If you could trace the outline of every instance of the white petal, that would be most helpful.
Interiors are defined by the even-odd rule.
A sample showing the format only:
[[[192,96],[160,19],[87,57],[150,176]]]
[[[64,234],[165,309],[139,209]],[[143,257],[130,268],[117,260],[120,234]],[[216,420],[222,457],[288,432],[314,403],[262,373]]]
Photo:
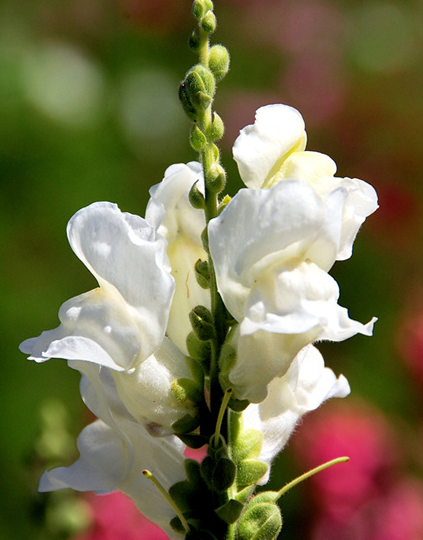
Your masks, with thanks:
[[[128,460],[127,443],[112,429],[99,420],[85,428],[78,439],[78,446],[81,456],[73,465],[67,468],[61,467],[45,473],[41,480],[39,491],[52,491],[68,487],[81,491],[93,490],[102,493],[118,490],[128,495],[146,517],[157,524],[172,538],[178,538],[168,524],[175,514],[173,510],[150,480],[141,475],[143,470],[147,469],[154,473],[157,478],[166,490],[175,483],[184,479],[185,473],[183,464],[184,456],[174,444],[174,438],[156,439],[149,436],[141,426],[129,421],[122,422],[122,428],[135,451],[133,460]]]
[[[282,182],[293,178],[306,182],[326,201],[327,213],[327,227],[339,229],[339,238],[337,244],[337,251],[330,264],[319,264],[318,257],[319,246],[315,246],[315,256],[309,256],[323,268],[328,269],[335,260],[343,260],[351,256],[352,246],[360,226],[368,216],[378,208],[376,192],[373,187],[361,180],[335,177],[336,165],[330,157],[316,152],[303,151],[291,153],[273,179],[273,183]],[[328,199],[340,188],[344,193],[344,201],[329,205],[327,203]]]
[[[236,363],[228,375],[238,398],[247,399],[255,403],[265,399],[267,386],[273,378],[283,376],[300,350],[307,345],[317,340],[328,339],[334,341],[341,341],[359,333],[371,336],[374,321],[364,325],[349,318],[347,310],[337,304],[339,289],[334,279],[314,264],[292,259],[286,263],[273,267],[256,282],[247,301],[244,320],[240,324]]]
[[[305,126],[301,115],[297,110],[285,105],[275,104],[259,108],[256,113],[255,123],[244,128],[236,140],[233,149],[233,156],[238,165],[240,176],[247,187],[264,188],[291,152],[304,150],[306,142]]]
[[[205,227],[205,220],[204,211],[193,208],[188,199],[189,191],[195,183],[200,191],[204,191],[204,185],[201,165],[195,161],[187,164],[176,164],[168,168],[162,181],[150,189],[151,198],[147,206],[146,217],[149,222],[159,226],[159,233],[163,235],[168,242],[167,253],[169,257],[175,282],[175,293],[168,321],[167,334],[172,341],[187,355],[186,340],[188,334],[192,329],[188,316],[191,310],[198,305],[210,306],[210,298],[208,292],[199,286],[195,277],[194,266],[198,259],[207,260],[207,255],[203,248],[200,235]],[[164,210],[163,214],[158,211],[161,206]]]
[[[69,240],[74,251],[98,280],[100,288],[74,298],[62,305],[59,314],[61,324],[57,329],[42,333],[36,340],[23,342],[21,348],[37,361],[43,361],[52,357],[88,361],[119,370],[129,369],[152,354],[160,344],[164,336],[174,289],[174,284],[165,250],[166,242],[146,221],[139,217],[121,213],[117,206],[110,203],[96,203],[77,212],[68,225]]]
[[[226,306],[237,321],[242,320],[245,304],[250,288],[258,276],[276,261],[304,255],[312,244],[324,224],[325,210],[321,200],[307,184],[301,182],[288,181],[278,184],[269,190],[241,189],[220,216],[210,221],[208,228],[210,250],[215,266],[218,288]]]
[[[337,379],[331,369],[325,367],[323,359],[319,351],[314,346],[308,346],[298,354],[286,375],[281,378],[275,378],[269,385],[267,398],[259,404],[252,404],[244,411],[243,416],[246,428],[253,428],[259,430],[263,436],[263,447],[259,459],[269,465],[269,472],[258,482],[262,485],[268,481],[271,463],[286,444],[300,418],[306,413],[319,407],[323,402],[332,397],[346,397],[350,390],[347,380],[342,375]]]
[[[181,405],[174,396],[171,390],[171,382],[180,377],[191,378],[185,357],[169,339],[165,338],[161,347],[150,357],[138,366],[131,372],[115,372],[114,376],[119,396],[131,415],[147,429],[151,435],[160,436],[173,434],[172,424],[186,414],[196,414],[193,405]]]

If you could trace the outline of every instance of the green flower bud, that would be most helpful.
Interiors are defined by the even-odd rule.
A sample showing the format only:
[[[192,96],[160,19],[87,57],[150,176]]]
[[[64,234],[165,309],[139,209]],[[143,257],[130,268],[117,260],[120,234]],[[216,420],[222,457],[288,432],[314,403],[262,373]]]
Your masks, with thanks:
[[[194,0],[192,9],[194,17],[198,19],[201,19],[210,8],[206,7],[206,2],[203,0]]]
[[[222,120],[220,116],[215,112],[214,113],[212,124],[209,133],[211,140],[215,141],[222,138],[224,133],[224,125]]]
[[[204,4],[207,11],[208,10],[213,11],[214,7],[212,0],[204,0]]]
[[[226,172],[220,164],[215,162],[211,166],[207,174],[206,179],[207,187],[211,192],[216,193],[220,193],[224,188],[226,184]]]
[[[211,33],[215,31],[217,25],[216,18],[213,12],[212,11],[208,11],[201,20],[201,26],[204,31],[208,33]]]
[[[202,261],[200,258],[195,264],[195,268],[196,278],[199,285],[204,289],[210,289],[210,270],[208,261]]]
[[[197,112],[190,99],[188,93],[185,80],[179,85],[179,98],[183,108],[189,119],[195,122],[197,118]]]
[[[198,36],[196,32],[194,31],[193,30],[189,39],[189,47],[195,52],[197,52],[199,49],[200,41]]]
[[[254,504],[255,498],[253,498],[242,515],[238,523],[237,530],[237,540],[275,540],[277,537],[282,527],[282,518],[278,505],[264,502]]]
[[[215,45],[210,49],[209,58],[209,67],[215,78],[216,82],[218,82],[224,78],[227,73],[229,69],[230,59],[228,50],[224,46],[220,45]]]
[[[195,334],[200,340],[205,341],[211,339],[215,336],[215,332],[214,323],[212,315],[209,310],[205,307],[200,305],[195,307],[190,313],[189,318]]]
[[[215,80],[211,71],[202,65],[200,64],[195,65],[189,73],[196,73],[200,78],[204,86],[203,91],[209,96],[213,96],[215,91]]]
[[[205,227],[205,228],[201,234],[201,238],[204,250],[208,253],[209,253],[209,249],[208,232],[207,227]]]
[[[203,150],[205,147],[207,143],[207,139],[205,135],[199,128],[197,124],[194,124],[191,130],[190,137],[190,141],[191,147],[195,150],[199,152]]]
[[[187,338],[186,343],[188,351],[191,357],[201,362],[202,365],[207,374],[209,367],[211,354],[211,350],[210,343],[206,341],[202,341],[198,339],[194,332],[190,332]]]
[[[194,403],[198,403],[202,401],[203,397],[201,389],[198,386],[193,380],[186,378],[180,378],[172,381],[171,386],[171,391],[175,398],[180,404],[185,404],[188,400]]]
[[[201,192],[196,186],[196,181],[191,188],[189,194],[189,200],[191,205],[196,209],[204,209],[205,207],[205,200],[204,196]]]
[[[228,458],[223,457],[218,460],[215,466],[212,477],[212,484],[215,491],[219,492],[223,492],[229,489],[233,484],[235,480],[236,474],[236,467],[232,460]]]
[[[212,100],[212,96],[206,93],[206,88],[204,84],[203,80],[199,74],[195,71],[192,71],[187,74],[185,81],[185,92],[188,100],[192,107],[196,110],[205,110],[210,104]]]

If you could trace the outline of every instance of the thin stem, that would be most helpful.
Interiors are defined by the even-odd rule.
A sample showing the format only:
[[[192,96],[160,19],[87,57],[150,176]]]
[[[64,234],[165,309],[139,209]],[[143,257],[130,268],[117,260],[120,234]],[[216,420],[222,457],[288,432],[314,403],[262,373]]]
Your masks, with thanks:
[[[148,470],[143,470],[142,473],[143,475],[153,482],[153,483],[175,511],[183,526],[186,532],[190,532],[190,528],[184,516],[178,507],[170,496],[167,492],[152,473]]]
[[[233,393],[233,389],[231,388],[226,390],[220,408],[216,424],[214,439],[214,445],[217,446],[220,435],[220,433],[225,412],[231,397]]]
[[[350,457],[344,456],[332,460],[325,463],[307,472],[290,482],[281,489],[278,493],[278,499],[283,495],[289,490],[296,485],[301,482],[331,466],[336,464],[349,461]]]

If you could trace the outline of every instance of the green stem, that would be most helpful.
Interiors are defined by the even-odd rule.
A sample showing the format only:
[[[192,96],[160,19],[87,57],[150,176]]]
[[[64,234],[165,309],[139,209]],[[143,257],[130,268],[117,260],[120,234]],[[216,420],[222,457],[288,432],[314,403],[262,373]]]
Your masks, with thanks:
[[[301,482],[331,466],[336,464],[349,461],[350,457],[344,456],[332,460],[325,463],[305,473],[299,477],[290,482],[281,489],[278,493],[278,499],[283,495],[289,490],[296,485]]]
[[[148,470],[143,470],[142,473],[143,475],[153,482],[153,483],[168,502],[176,513],[182,524],[186,532],[190,532],[190,528],[184,516],[179,508],[170,496],[159,482],[152,473]]]

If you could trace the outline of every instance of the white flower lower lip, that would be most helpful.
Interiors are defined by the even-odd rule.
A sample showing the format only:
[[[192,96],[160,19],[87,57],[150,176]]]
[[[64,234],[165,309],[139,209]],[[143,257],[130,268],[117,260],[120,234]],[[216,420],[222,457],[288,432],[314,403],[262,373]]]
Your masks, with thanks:
[[[51,357],[84,360],[120,370],[133,368],[136,364],[151,355],[160,344],[164,336],[174,289],[174,285],[166,253],[166,242],[153,227],[140,217],[122,213],[115,204],[99,202],[78,211],[68,224],[68,236],[72,249],[98,280],[100,287],[64,303],[59,313],[61,324],[58,328],[43,333],[39,338],[25,341],[20,348],[37,361],[43,361]]]

